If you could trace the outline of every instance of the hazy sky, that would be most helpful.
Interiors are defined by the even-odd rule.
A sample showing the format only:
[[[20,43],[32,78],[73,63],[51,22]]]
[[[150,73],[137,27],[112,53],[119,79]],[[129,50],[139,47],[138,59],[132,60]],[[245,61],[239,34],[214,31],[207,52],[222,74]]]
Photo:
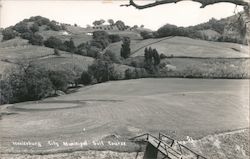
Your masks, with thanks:
[[[120,4],[128,3],[128,0],[87,0],[73,0],[69,1],[65,0],[0,0],[2,4],[2,7],[0,11],[0,27],[6,27],[14,24],[22,20],[31,16],[39,15],[61,22],[73,24],[75,23],[84,27],[88,24],[92,24],[94,20],[102,19],[106,20],[111,18],[115,20],[121,20],[131,26],[136,24],[139,25],[144,24],[146,28],[156,29],[165,24],[168,23],[174,24],[180,26],[189,26],[208,21],[210,18],[214,17],[218,19],[229,16],[234,14],[235,5],[227,3],[222,3],[210,6],[204,9],[200,9],[200,4],[198,3],[188,1],[172,4],[163,5],[143,10],[138,10],[132,7],[119,7]],[[143,3],[154,2],[149,0],[137,2]],[[238,7],[238,12],[243,8]]]

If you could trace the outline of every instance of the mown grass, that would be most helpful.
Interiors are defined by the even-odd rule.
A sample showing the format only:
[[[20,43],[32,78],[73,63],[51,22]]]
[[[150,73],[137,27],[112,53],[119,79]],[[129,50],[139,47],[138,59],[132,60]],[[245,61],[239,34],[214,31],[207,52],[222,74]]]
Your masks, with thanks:
[[[215,57],[213,58],[220,57],[226,58],[245,57],[249,57],[249,47],[243,45],[231,43],[218,42],[214,42],[202,40],[193,39],[185,37],[169,37],[165,38],[154,39],[138,40],[132,40],[131,43],[131,47],[132,57],[140,56],[144,56],[144,51],[145,47],[149,47],[156,48],[160,54],[163,54],[167,56],[172,56],[176,57],[176,56],[199,57]],[[120,42],[112,44],[107,48],[119,56],[120,54],[121,43]]]

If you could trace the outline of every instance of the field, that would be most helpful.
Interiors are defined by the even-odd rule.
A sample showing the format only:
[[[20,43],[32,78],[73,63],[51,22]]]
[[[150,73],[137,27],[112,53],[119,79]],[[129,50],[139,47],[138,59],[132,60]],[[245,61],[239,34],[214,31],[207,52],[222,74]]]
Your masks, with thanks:
[[[132,40],[131,43],[131,52],[133,57],[140,56],[144,56],[144,51],[145,47],[147,47],[151,46],[152,48],[156,48],[160,54],[165,54],[163,55],[169,56],[173,55],[174,57],[179,56],[194,57],[215,57],[232,58],[249,57],[249,47],[238,44],[227,43],[207,41],[202,40],[198,40],[185,37],[167,37],[165,38],[156,39],[138,40]],[[108,49],[119,55],[121,46],[121,42],[117,42],[119,43],[111,44],[110,47],[106,49]]]
[[[49,98],[41,101],[21,103],[10,105],[5,105],[1,106],[2,118],[0,121],[0,128],[2,133],[0,135],[2,152],[20,152],[55,151],[64,150],[70,148],[64,146],[58,147],[48,146],[46,142],[52,140],[61,143],[64,141],[82,141],[86,139],[91,141],[102,140],[109,138],[117,138],[121,140],[143,133],[148,132],[155,134],[161,131],[179,140],[185,140],[187,136],[197,139],[201,138],[207,135],[247,127],[249,126],[249,80],[229,80],[195,79],[180,79],[172,78],[170,79],[148,79],[128,80],[104,83],[86,87],[80,89],[75,93],[53,98]],[[11,143],[17,141],[34,141],[41,142],[44,146],[40,147],[20,146],[16,146]],[[120,151],[131,151],[128,145],[127,147],[118,147]],[[87,148],[78,146],[71,146],[70,150]]]
[[[25,40],[15,39],[1,43],[0,44],[0,53],[1,51],[0,58],[0,74],[4,74],[5,72],[3,71],[8,71],[8,67],[9,68],[16,65],[14,63],[22,62],[21,61],[23,60],[25,62],[32,61],[45,67],[48,69],[57,70],[61,70],[65,69],[72,70],[77,69],[78,73],[80,73],[84,70],[87,70],[88,66],[92,64],[94,60],[93,58],[78,55],[69,53],[64,51],[60,51],[60,56],[56,56],[54,55],[54,51],[53,49],[41,46],[30,45],[28,44],[24,44]]]

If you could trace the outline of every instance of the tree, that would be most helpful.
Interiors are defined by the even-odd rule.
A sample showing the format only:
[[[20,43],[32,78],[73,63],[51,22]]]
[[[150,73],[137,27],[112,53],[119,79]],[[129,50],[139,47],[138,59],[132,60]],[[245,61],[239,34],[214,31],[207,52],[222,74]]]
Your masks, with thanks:
[[[91,43],[92,46],[96,46],[98,48],[103,49],[105,48],[109,45],[110,41],[108,33],[104,31],[94,31],[93,34],[93,39]]]
[[[59,25],[58,25],[56,21],[50,21],[52,22],[48,23],[48,25],[51,30],[58,31],[62,30],[62,27]]]
[[[123,21],[119,20],[118,21],[117,20],[115,24],[119,30],[125,30],[125,23]]]
[[[156,66],[160,64],[160,59],[161,61],[158,51],[155,49],[152,50],[152,54],[154,61],[154,65]]]
[[[92,23],[94,26],[101,25],[106,22],[104,21],[106,20],[100,19],[102,20],[97,20]]]
[[[159,37],[175,36],[178,36],[178,27],[174,25],[168,24],[167,24],[163,26],[158,29],[157,32]]]
[[[63,44],[61,40],[60,39],[53,36],[49,37],[44,43],[45,46],[47,47],[60,49],[61,48]]]
[[[66,46],[66,51],[73,53],[76,51],[76,48],[73,40],[72,37],[69,41],[65,41],[64,44],[65,48]]]
[[[97,83],[106,82],[104,81],[114,80],[116,75],[115,74],[114,66],[112,62],[100,59],[96,59],[98,60],[95,60],[93,64],[88,67],[88,73],[93,76],[93,77],[96,81]]]
[[[30,30],[34,33],[38,31],[39,31],[39,25],[36,23],[34,23],[30,28]]]
[[[250,4],[249,0],[189,0],[192,1],[197,2],[201,4],[201,7],[199,8],[204,8],[207,6],[212,5],[217,3],[226,2],[231,3],[237,5],[243,6],[244,8],[244,16],[241,16],[244,20],[245,31],[244,35],[246,38],[248,42],[249,47],[250,49]],[[129,0],[129,4],[124,4],[120,6],[125,6],[127,7],[132,6],[138,9],[144,9],[157,6],[160,5],[174,3],[180,2],[185,0],[166,0],[156,1],[152,3],[150,3],[143,5],[139,5],[134,2],[134,0]]]
[[[106,56],[108,60],[110,60],[115,63],[120,63],[120,61],[119,57],[116,56],[118,55],[110,50],[106,50],[105,55],[104,53],[105,58]]]
[[[48,77],[47,71],[45,71],[37,65],[34,64],[30,62],[23,61],[15,64],[18,66],[11,70],[11,71],[8,75],[5,80],[5,84],[9,87],[6,93],[8,97],[8,103],[13,103],[26,101],[33,100],[38,100],[43,98],[49,96],[52,90],[52,84],[49,78]]]
[[[54,91],[55,95],[57,90],[66,91],[68,83],[69,83],[67,75],[67,73],[63,71],[48,71],[48,76],[52,84],[53,90],[54,88]]]
[[[108,19],[108,22],[111,26],[114,25],[114,20],[112,19]]]
[[[43,37],[42,36],[38,34],[34,34],[33,36],[32,34],[31,40],[30,38],[29,43],[31,43],[33,45],[41,45],[39,46],[43,45]]]
[[[140,34],[143,39],[147,39],[152,38],[154,37],[152,32],[146,31],[141,31]]]
[[[20,33],[32,32],[31,31],[29,28],[27,23],[25,22],[21,22],[17,23],[14,27],[14,31],[15,30]]]
[[[122,46],[120,52],[121,57],[125,58],[125,59],[129,57],[131,52],[130,45],[130,38],[127,37],[123,39],[123,42],[121,46]]]
[[[54,55],[59,56],[60,56],[60,53],[58,49],[54,49]]]
[[[160,59],[161,61],[158,51],[156,49],[152,49],[150,46],[149,48],[145,48],[144,53],[145,51],[144,55],[145,61],[144,59],[145,63],[144,67],[150,74],[151,72],[151,74],[156,72],[158,69],[159,63],[160,65]]]

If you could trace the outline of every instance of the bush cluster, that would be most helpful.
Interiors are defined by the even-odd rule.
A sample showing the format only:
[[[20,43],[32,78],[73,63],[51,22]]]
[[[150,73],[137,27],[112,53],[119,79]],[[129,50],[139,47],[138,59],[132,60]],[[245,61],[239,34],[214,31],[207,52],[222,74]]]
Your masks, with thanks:
[[[120,79],[119,74],[115,69],[115,66],[113,62],[109,60],[104,57],[103,57],[95,60],[93,64],[89,66],[87,71],[83,71],[79,80],[79,83],[86,85],[98,83],[100,83],[112,80],[116,80]]]
[[[143,68],[138,68],[132,69],[128,68],[130,69],[126,69],[125,74],[125,79],[136,79],[140,78],[149,77],[149,75],[145,69]]]
[[[72,79],[69,77],[69,73],[65,71],[46,71],[40,67],[32,63],[24,63],[20,64],[8,74],[7,77],[2,78],[0,82],[1,83],[0,88],[0,104],[11,103],[21,102],[26,101],[38,100],[52,95],[58,90],[65,91],[67,90],[68,85]]]

